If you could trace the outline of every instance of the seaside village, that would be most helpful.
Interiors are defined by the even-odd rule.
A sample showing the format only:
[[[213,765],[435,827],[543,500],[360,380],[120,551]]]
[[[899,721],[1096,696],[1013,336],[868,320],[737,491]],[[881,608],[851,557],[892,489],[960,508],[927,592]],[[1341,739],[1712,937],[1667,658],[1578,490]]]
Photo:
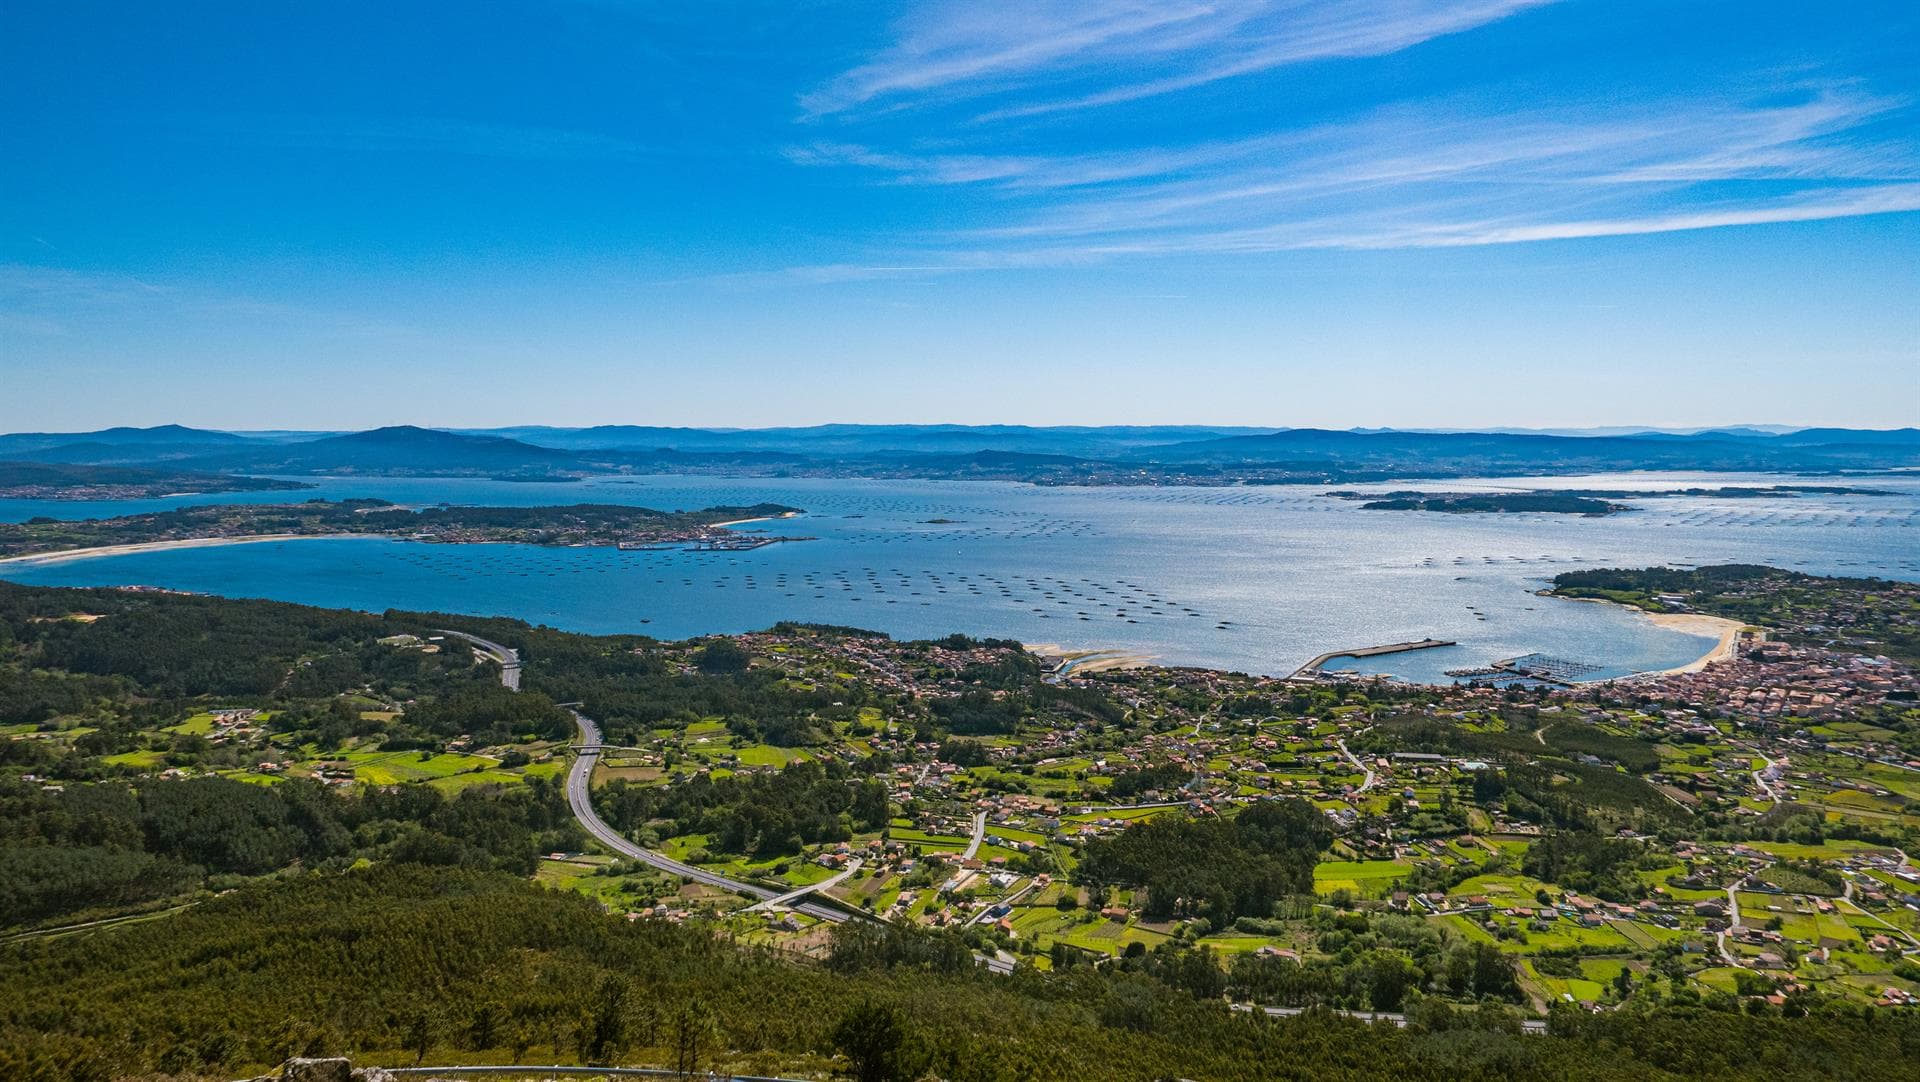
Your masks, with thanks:
[[[1885,658],[1767,640],[1743,634],[1729,658],[1698,671],[1607,684],[1528,688],[1464,685],[1408,696],[1403,685],[1373,703],[1285,713],[1223,713],[1224,703],[1299,701],[1297,683],[1201,670],[1143,668],[1055,674],[1052,687],[1093,690],[1144,724],[1052,721],[978,739],[927,738],[880,718],[841,745],[795,755],[825,762],[882,753],[890,757],[889,798],[897,813],[887,829],[815,848],[786,881],[891,922],[968,929],[984,962],[1000,969],[1114,957],[1172,941],[1296,961],[1313,954],[1310,921],[1282,930],[1252,921],[1221,928],[1188,918],[1148,919],[1139,893],[1075,881],[1077,854],[1145,817],[1173,812],[1210,817],[1273,796],[1299,796],[1323,811],[1338,832],[1333,851],[1314,873],[1318,906],[1411,915],[1510,953],[1535,1004],[1562,1000],[1600,1009],[1655,966],[1678,966],[1698,990],[1737,993],[1776,1003],[1808,988],[1891,1007],[1919,1002],[1920,876],[1905,852],[1847,824],[1919,821],[1920,762],[1859,717],[1920,699],[1920,675]],[[1636,848],[1630,892],[1584,893],[1528,874],[1527,851],[1551,826],[1490,794],[1515,705],[1523,705],[1533,727],[1517,740],[1599,777],[1637,775],[1652,800],[1688,814],[1614,832]],[[777,659],[799,680],[851,674],[899,702],[932,701],[968,690],[959,674],[1005,663],[1007,644],[902,645],[883,638],[767,633],[740,638],[755,657]],[[719,734],[704,741],[667,735],[640,766],[722,774],[776,771],[780,764]],[[1803,841],[1730,841],[1688,836],[1680,826],[1706,811],[1758,824],[1785,807],[1804,808]],[[741,917],[787,950],[821,951],[828,930],[787,902]],[[1443,721],[1484,737],[1485,752],[1408,751],[1387,734],[1426,721]],[[711,894],[698,888],[631,913],[679,920],[711,907]],[[1388,688],[1378,678],[1326,673],[1307,686],[1330,694]],[[1609,744],[1631,744],[1650,758],[1624,767]]]
[[[795,690],[856,689],[859,697],[805,746],[773,745],[715,718],[663,728],[598,756],[593,784],[663,786],[774,774],[807,763],[862,772],[881,762],[887,821],[769,857],[722,851],[711,837],[674,834],[670,819],[628,834],[673,860],[783,893],[771,904],[599,852],[550,853],[540,878],[587,894],[634,920],[720,920],[736,935],[785,951],[823,955],[834,927],[807,910],[818,903],[904,925],[962,930],[982,963],[1000,971],[1101,963],[1173,944],[1306,966],[1326,957],[1325,920],[1342,913],[1420,920],[1451,942],[1490,944],[1509,959],[1529,1002],[1607,1009],[1649,981],[1774,1004],[1808,992],[1896,1008],[1920,1001],[1920,873],[1899,841],[1920,822],[1920,761],[1880,721],[1920,704],[1920,675],[1901,662],[1837,644],[1740,635],[1728,657],[1695,671],[1599,683],[1477,682],[1429,688],[1336,671],[1283,679],[1178,667],[1067,665],[1009,642],[954,639],[909,643],[835,629],[786,628],[734,637],[753,666]],[[1311,802],[1334,836],[1305,894],[1272,917],[1214,922],[1124,885],[1088,882],[1077,872],[1087,848],[1156,815],[1215,817],[1283,796]],[[203,741],[234,777],[312,777],[332,786],[428,784],[446,790],[560,777],[570,760],[567,740],[487,748],[461,736],[438,748],[395,752],[352,743],[325,753],[278,744],[268,713],[237,705],[202,713],[158,736]],[[1572,806],[1617,850],[1605,874],[1570,875],[1549,856]],[[154,750],[107,756],[108,769],[173,778],[210,772]],[[444,636],[383,639],[389,650],[452,651]],[[692,675],[700,643],[654,645]],[[407,704],[367,701],[362,717],[391,718]],[[955,703],[986,720],[962,725]]]

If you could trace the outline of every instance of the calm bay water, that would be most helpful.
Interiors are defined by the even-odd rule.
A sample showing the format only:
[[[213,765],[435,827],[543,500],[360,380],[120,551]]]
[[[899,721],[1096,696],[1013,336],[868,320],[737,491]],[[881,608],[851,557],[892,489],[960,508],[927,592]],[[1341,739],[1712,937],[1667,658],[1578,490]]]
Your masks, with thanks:
[[[1584,567],[1756,562],[1815,572],[1920,579],[1920,478],[1859,481],[1895,496],[1818,495],[1753,499],[1661,498],[1611,518],[1370,512],[1307,487],[1046,489],[1003,483],[663,477],[549,485],[455,480],[325,479],[315,491],[88,503],[0,500],[0,520],[95,517],[201,503],[376,496],[404,503],[543,504],[604,501],[673,509],[773,501],[807,509],[805,516],[749,528],[818,539],[739,553],[643,552],[502,545],[449,546],[374,539],[334,539],[141,553],[42,566],[0,564],[2,578],[44,585],[138,584],[378,611],[389,607],[509,615],[570,630],[643,633],[665,638],[757,629],[785,619],[865,626],[908,638],[966,633],[1150,654],[1165,662],[1283,674],[1319,652],[1431,637],[1459,641],[1456,647],[1332,665],[1434,680],[1444,670],[1537,651],[1600,665],[1602,676],[1667,667],[1695,658],[1711,644],[1614,608],[1534,597],[1556,572]],[[1790,478],[1635,474],[1626,476],[1449,482],[1403,488],[1660,488],[1782,483]]]

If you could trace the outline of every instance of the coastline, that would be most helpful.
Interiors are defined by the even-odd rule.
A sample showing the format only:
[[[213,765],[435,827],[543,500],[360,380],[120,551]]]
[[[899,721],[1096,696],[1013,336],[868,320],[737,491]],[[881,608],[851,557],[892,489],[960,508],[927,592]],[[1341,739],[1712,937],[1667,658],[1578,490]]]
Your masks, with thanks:
[[[1699,658],[1683,665],[1651,672],[1647,675],[1667,675],[1699,672],[1715,662],[1732,659],[1739,634],[1748,625],[1734,619],[1694,613],[1651,613],[1635,609],[1660,627],[1692,635],[1717,637],[1714,646]]]
[[[0,565],[42,565],[89,559],[168,550],[290,541],[351,538],[355,539],[414,540],[405,536],[373,533],[344,533],[238,535],[229,537],[185,538],[77,548],[0,557]],[[795,512],[781,515],[735,520],[731,522],[710,524],[709,528],[723,528],[748,523],[797,517]],[[455,542],[438,542],[464,545],[481,544],[534,544],[530,542],[503,540],[463,540]],[[617,541],[596,544],[552,547],[617,547]]]
[[[1020,644],[1027,653],[1055,663],[1057,676],[1070,672],[1095,672],[1145,667],[1156,661],[1156,655],[1099,649],[1069,650],[1053,643],[1024,643]]]
[[[0,557],[0,565],[9,564],[40,565],[153,551],[301,540],[380,537],[385,535],[365,534],[272,534],[227,537],[179,539],[82,548]]]
[[[753,517],[708,524],[710,528],[729,528],[752,523],[796,518],[799,512],[788,512],[778,515]]]
[[[1715,638],[1715,643],[1703,655],[1682,665],[1634,674],[1638,678],[1699,672],[1714,663],[1732,658],[1739,633],[1749,626],[1741,621],[1699,613],[1652,613],[1640,608],[1600,598],[1566,597],[1544,589],[1537,595],[1563,601],[1607,605],[1630,611],[1662,628],[1696,636]]]

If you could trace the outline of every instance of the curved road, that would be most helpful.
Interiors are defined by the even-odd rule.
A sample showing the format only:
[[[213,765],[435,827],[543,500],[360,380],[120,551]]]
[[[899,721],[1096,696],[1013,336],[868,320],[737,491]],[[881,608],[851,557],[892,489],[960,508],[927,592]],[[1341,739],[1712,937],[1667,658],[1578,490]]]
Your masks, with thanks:
[[[489,656],[501,666],[501,682],[508,690],[519,691],[522,665],[517,650],[468,633],[446,629],[436,629],[438,633],[467,641],[480,652]]]
[[[1734,929],[1742,926],[1737,892],[1747,884],[1749,876],[1743,876],[1725,889],[1728,905],[1727,927],[1715,935],[1716,947],[1726,965],[1739,966],[1743,963],[1732,953],[1727,944],[1727,937]]]
[[[598,841],[618,854],[646,864],[658,870],[710,886],[751,896],[758,901],[767,901],[782,897],[781,892],[755,884],[740,881],[675,860],[636,844],[606,824],[592,807],[590,797],[591,779],[602,741],[596,724],[577,710],[572,710],[579,730],[579,750],[566,778],[566,793],[571,810],[584,829]],[[851,913],[817,902],[800,902],[791,909],[834,924],[851,918]]]
[[[1364,778],[1360,787],[1356,790],[1355,795],[1365,793],[1374,787],[1377,781],[1375,772],[1346,747],[1343,738],[1336,737],[1334,742],[1342,755],[1355,767],[1363,772]]]
[[[722,889],[747,895],[763,902],[784,896],[777,890],[733,879],[680,862],[637,845],[606,824],[592,808],[590,797],[591,777],[603,743],[596,724],[577,710],[570,710],[578,725],[580,748],[566,778],[566,792],[570,807],[583,829],[608,848],[621,855],[646,864],[664,872]],[[508,690],[519,691],[522,664],[517,650],[472,634],[448,629],[436,629],[439,633],[464,640],[501,665],[501,682]],[[851,913],[817,902],[804,902],[789,908],[821,920],[836,923],[849,919]]]

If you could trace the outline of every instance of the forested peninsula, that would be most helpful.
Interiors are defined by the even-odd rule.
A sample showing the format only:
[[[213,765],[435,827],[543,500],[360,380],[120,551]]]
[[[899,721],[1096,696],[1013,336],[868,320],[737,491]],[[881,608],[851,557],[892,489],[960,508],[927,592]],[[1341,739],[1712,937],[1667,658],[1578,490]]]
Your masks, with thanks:
[[[234,504],[191,507],[112,518],[71,521],[38,516],[23,523],[0,523],[0,558],[46,555],[68,551],[174,542],[232,540],[260,537],[309,537],[371,535],[443,543],[512,542],[552,546],[601,546],[687,543],[747,547],[771,538],[747,539],[726,528],[744,522],[799,514],[799,509],[771,503],[670,512],[624,505],[598,504],[528,507],[433,506],[413,508],[374,498],[336,501],[315,500],[291,504]]]

